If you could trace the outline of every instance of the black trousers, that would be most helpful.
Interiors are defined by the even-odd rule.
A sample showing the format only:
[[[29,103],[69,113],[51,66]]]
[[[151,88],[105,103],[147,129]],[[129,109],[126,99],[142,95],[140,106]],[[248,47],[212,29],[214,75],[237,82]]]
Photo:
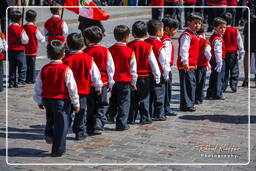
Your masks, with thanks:
[[[26,60],[25,53],[24,51],[20,51],[10,50],[8,51],[9,67],[9,84],[11,85],[15,85],[17,84],[16,75],[16,69],[18,66],[18,82],[25,82],[26,78],[26,69],[27,71]]]
[[[3,60],[0,60],[0,91],[3,91],[4,87],[3,89],[3,75],[4,77],[3,68]]]
[[[183,71],[185,70],[179,70],[180,88],[180,108],[183,109],[194,107],[195,95],[196,85],[195,70]]]
[[[215,58],[211,58],[210,63],[212,67],[212,68],[209,81],[209,86],[207,90],[207,95],[206,95],[209,99],[209,97],[218,98],[223,97],[223,86],[225,71],[225,60],[222,60],[222,65],[221,72],[217,72],[215,69],[216,65],[216,62]]]
[[[87,113],[87,95],[82,95],[80,94],[79,96],[80,110],[78,113],[76,113],[74,118],[73,125],[72,129],[74,133],[80,136],[87,135],[86,130],[87,132],[87,124],[88,124],[86,119]]]
[[[151,78],[138,78],[137,83],[137,91],[132,91],[131,96],[131,103],[130,107],[129,118],[128,119],[129,123],[134,123],[137,117],[138,111],[140,115],[140,123],[146,122],[147,121],[151,121],[151,118],[149,112],[149,106],[150,84]]]
[[[26,82],[29,82],[34,83],[35,81],[35,70],[36,56],[26,56],[27,67],[26,78]]]
[[[223,91],[225,91],[228,86],[228,82],[230,86],[230,87],[236,89],[238,84],[239,76],[239,68],[237,54],[235,53],[227,53],[226,55],[225,62],[226,66],[224,79],[223,86]]]
[[[161,8],[152,8],[152,19],[159,20],[163,19],[162,18],[162,13],[163,9]]]
[[[91,88],[90,94],[88,96],[87,103],[88,109],[87,108],[88,115],[87,113],[87,118],[88,124],[87,122],[87,127],[89,131],[93,131],[95,126],[100,127],[102,127],[103,129],[105,122],[106,124],[106,115],[107,109],[109,105],[107,94],[107,86],[103,86],[105,87],[102,87],[102,94],[98,96],[95,91],[95,88]]]
[[[198,101],[202,103],[204,99],[204,90],[205,86],[206,78],[207,67],[205,66],[198,66],[196,72],[196,92],[195,101]]]
[[[173,18],[176,18],[177,10],[180,10],[177,8],[164,8],[164,17],[165,15],[169,15]],[[164,6],[170,6],[174,7],[175,6],[179,6],[179,3],[177,2],[164,2]]]
[[[64,153],[66,150],[66,138],[70,124],[71,118],[71,104],[70,100],[58,99],[47,99],[43,98],[43,104],[45,108],[46,112],[46,122],[47,120],[45,131],[45,135],[53,137],[52,153]],[[51,122],[51,124],[48,123]]]

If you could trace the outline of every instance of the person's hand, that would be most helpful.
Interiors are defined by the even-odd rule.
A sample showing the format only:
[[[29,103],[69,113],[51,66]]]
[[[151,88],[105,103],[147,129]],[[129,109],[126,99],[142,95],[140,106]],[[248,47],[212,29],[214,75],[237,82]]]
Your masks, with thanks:
[[[99,91],[95,91],[97,96],[101,95],[102,93],[102,91],[100,89]]]
[[[137,89],[136,85],[131,85],[132,92],[133,91],[137,91]]]
[[[80,107],[73,107],[73,111],[76,113],[78,113],[80,111]]]
[[[108,88],[108,92],[111,92],[112,90],[112,88]]]
[[[164,79],[164,81],[166,84],[169,80],[170,79]]]
[[[221,72],[222,64],[222,62],[219,63],[218,62],[215,68],[215,69],[217,72]]]
[[[44,108],[43,104],[38,104],[38,106],[40,109],[44,109]]]
[[[187,71],[189,70],[189,66],[190,65],[186,64],[184,65],[183,66],[184,70]]]

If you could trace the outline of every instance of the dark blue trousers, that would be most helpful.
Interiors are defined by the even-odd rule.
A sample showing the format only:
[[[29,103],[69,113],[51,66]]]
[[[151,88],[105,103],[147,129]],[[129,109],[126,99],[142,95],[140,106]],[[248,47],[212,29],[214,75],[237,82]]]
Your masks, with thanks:
[[[155,78],[151,78],[150,87],[150,115],[154,118],[164,118],[165,116],[164,108],[165,96],[165,84],[163,78],[161,78],[161,82],[158,84],[157,85],[154,79]]]
[[[195,95],[196,85],[195,70],[183,71],[185,70],[179,70],[180,88],[180,108],[183,109],[194,107]]]
[[[46,114],[47,116],[46,120],[50,119],[53,123],[50,129],[46,130],[47,134],[51,134],[53,138],[52,153],[64,153],[66,150],[66,138],[68,131],[70,123],[71,117],[71,104],[70,100],[58,99],[43,99],[43,104],[46,110]],[[48,125],[46,124],[46,126],[50,126]]]
[[[140,114],[140,123],[151,121],[151,119],[149,111],[149,104],[150,90],[150,86],[151,78],[138,78],[137,83],[137,91],[133,91],[131,97],[131,101],[129,117],[129,123],[134,123],[137,117],[138,111]]]
[[[159,20],[161,20],[162,14],[163,9],[161,8],[152,8],[152,19]]]
[[[230,86],[230,87],[236,89],[238,84],[239,74],[239,68],[237,54],[235,53],[228,53],[226,54],[225,63],[226,66],[225,73],[223,87],[223,91],[225,91],[228,86],[228,82]]]
[[[225,71],[225,60],[222,60],[222,67],[221,72],[217,72],[215,69],[216,65],[216,61],[215,58],[211,58],[210,63],[212,67],[212,68],[209,81],[209,86],[207,90],[207,98],[211,97],[214,98],[219,98],[223,97],[223,86]]]
[[[205,66],[198,66],[196,72],[196,90],[195,101],[198,101],[202,103],[204,99],[204,90],[205,86],[206,78],[207,67]]]
[[[3,70],[3,60],[0,60],[0,91],[3,91],[3,73],[4,75]]]
[[[104,87],[102,87],[102,94],[98,96],[96,93],[94,88],[92,88],[89,95],[88,94],[87,105],[88,106],[87,113],[87,122],[88,120],[87,126],[87,130],[89,131],[93,131],[95,126],[100,127],[102,127],[103,129],[105,122],[106,124],[106,115],[107,109],[109,105],[107,94],[107,91],[108,87],[106,86]]]
[[[87,122],[86,118],[87,112],[87,95],[82,95],[80,94],[79,96],[80,110],[78,113],[76,113],[74,118],[73,125],[72,129],[74,133],[80,136],[88,135],[86,134]]]
[[[29,83],[34,83],[35,81],[35,70],[36,56],[26,56],[27,67],[26,78],[26,82]]]
[[[9,84],[12,85],[17,85],[16,74],[16,69],[18,66],[18,82],[25,82],[26,78],[26,72],[27,68],[26,63],[26,58],[25,53],[24,51],[20,51],[10,50],[8,51],[9,67]]]
[[[165,98],[164,109],[165,113],[169,113],[172,112],[171,105],[170,107],[171,102],[172,92],[172,73],[170,70],[169,75],[169,80],[166,84],[165,82]]]
[[[113,111],[116,110],[117,110],[116,121],[116,128],[121,129],[128,127],[128,118],[130,106],[130,97],[131,93],[130,82],[116,82],[114,85],[111,93],[110,106],[113,107]],[[110,114],[113,115],[115,115],[115,113]],[[116,105],[116,109],[114,109],[115,107]]]

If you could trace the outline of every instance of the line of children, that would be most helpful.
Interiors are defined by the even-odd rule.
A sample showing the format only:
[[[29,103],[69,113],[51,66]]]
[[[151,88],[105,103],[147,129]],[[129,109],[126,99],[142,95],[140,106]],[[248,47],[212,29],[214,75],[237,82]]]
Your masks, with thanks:
[[[0,91],[1,93],[4,89],[3,84],[3,73],[4,75],[3,68],[4,70],[3,65],[3,61],[5,58],[5,36],[4,34],[0,32]]]

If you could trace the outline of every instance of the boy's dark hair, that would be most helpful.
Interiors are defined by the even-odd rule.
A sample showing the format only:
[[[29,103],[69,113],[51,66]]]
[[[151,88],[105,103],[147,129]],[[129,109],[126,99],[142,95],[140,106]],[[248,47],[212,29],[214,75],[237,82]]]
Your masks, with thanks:
[[[82,34],[78,33],[72,33],[68,35],[67,38],[67,44],[70,50],[79,50],[83,48],[84,44],[84,40]]]
[[[29,9],[26,13],[26,19],[25,17],[26,21],[30,22],[34,21],[37,15],[36,11],[30,9],[30,11]]]
[[[136,21],[132,26],[132,31],[135,36],[139,38],[141,38],[147,35],[148,29],[146,23],[142,21]]]
[[[215,19],[214,17],[214,22],[213,23],[214,27],[216,27],[222,24],[227,24],[227,22],[225,21],[226,20],[220,17],[216,17]]]
[[[89,40],[92,43],[97,43],[101,41],[103,37],[102,29],[100,27],[96,26],[92,26],[90,27],[89,27],[83,30],[83,34],[84,38]]]
[[[12,10],[10,13],[10,20],[13,22],[18,22],[22,17],[22,13],[20,11],[16,10]]]
[[[198,20],[203,21],[203,18],[201,14],[196,12],[194,13],[192,13],[188,16],[187,21],[189,21]]]
[[[201,34],[205,32],[205,28],[203,24],[202,24],[200,28],[196,33],[199,34]]]
[[[64,52],[64,45],[61,41],[57,40],[52,40],[52,41],[48,43],[47,48],[47,55],[49,59],[57,60],[61,58],[62,56],[63,58]]]
[[[148,31],[149,35],[157,35],[155,34],[163,28],[163,23],[161,21],[157,20],[156,20],[152,19],[154,20],[149,20],[147,24],[148,27]]]
[[[172,18],[170,17],[172,16],[166,15],[162,20],[162,21],[164,25],[164,27],[169,27],[170,28],[177,29],[179,26],[179,24],[177,20]]]
[[[229,12],[227,12],[224,17],[227,23],[227,25],[231,25],[232,23],[232,18],[233,18],[231,13]]]
[[[58,14],[58,11],[62,8],[56,7],[51,7],[50,10],[52,14]]]
[[[117,41],[122,41],[124,38],[129,37],[130,32],[130,28],[129,30],[128,26],[124,25],[119,25],[115,27],[114,30],[114,36]]]

